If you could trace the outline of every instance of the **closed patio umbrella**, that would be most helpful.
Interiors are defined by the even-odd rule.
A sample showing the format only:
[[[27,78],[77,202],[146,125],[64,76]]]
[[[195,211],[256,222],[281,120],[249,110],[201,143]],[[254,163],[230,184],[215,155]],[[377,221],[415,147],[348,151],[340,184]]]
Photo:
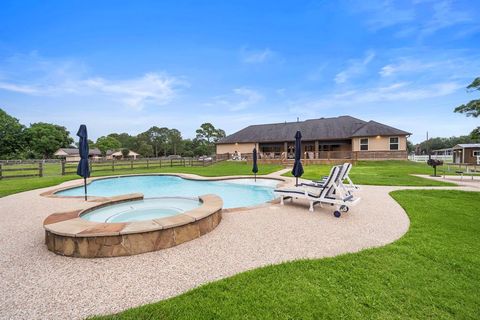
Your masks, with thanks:
[[[86,126],[82,124],[78,130],[77,135],[80,139],[79,140],[79,148],[80,160],[77,169],[77,175],[78,175],[84,178],[85,201],[87,201],[87,187],[86,180],[90,175],[88,159],[89,153],[89,149],[87,135],[87,130]]]
[[[296,177],[296,186],[298,186],[298,178],[302,176],[304,172],[303,167],[301,161],[301,140],[302,136],[300,131],[297,131],[295,135],[295,160],[294,165],[291,174]]]
[[[258,171],[257,160],[257,151],[255,147],[253,150],[253,165],[252,172],[254,173],[255,177],[255,183],[256,181],[256,175]]]

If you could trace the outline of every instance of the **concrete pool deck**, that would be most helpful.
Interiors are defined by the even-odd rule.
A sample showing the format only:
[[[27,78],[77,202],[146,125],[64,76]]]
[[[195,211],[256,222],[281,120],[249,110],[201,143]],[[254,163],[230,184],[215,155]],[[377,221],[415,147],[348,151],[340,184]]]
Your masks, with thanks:
[[[174,296],[205,283],[230,276],[240,272],[271,264],[304,258],[322,258],[388,244],[399,238],[408,230],[409,220],[403,209],[387,194],[391,191],[401,189],[413,189],[406,187],[389,187],[363,186],[358,193],[362,201],[339,219],[335,218],[330,207],[321,208],[317,205],[314,213],[308,212],[308,205],[302,201],[286,202],[285,206],[271,204],[243,211],[225,211],[221,222],[215,230],[195,240],[165,250],[132,256],[98,259],[82,259],[59,256],[46,249],[42,222],[51,212],[88,208],[96,202],[85,202],[80,199],[41,197],[42,193],[59,187],[43,188],[0,198],[0,258],[0,318],[15,319],[82,319],[90,315],[107,314]],[[61,186],[74,185],[77,181],[69,181]],[[269,177],[279,177],[283,170]],[[467,190],[459,186],[448,189]]]

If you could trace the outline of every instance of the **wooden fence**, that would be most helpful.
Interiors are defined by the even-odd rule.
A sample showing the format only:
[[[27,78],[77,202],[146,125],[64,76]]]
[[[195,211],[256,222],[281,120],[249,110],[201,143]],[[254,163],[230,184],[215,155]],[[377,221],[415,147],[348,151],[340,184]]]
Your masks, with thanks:
[[[17,163],[12,162],[8,163],[0,163],[0,180],[5,179],[13,178],[30,177],[43,177],[43,162],[33,161],[29,163],[24,161],[20,167]]]
[[[103,172],[108,171],[113,172],[121,170],[148,169],[170,167],[183,167],[208,166],[216,162],[216,159],[211,158],[204,160],[199,160],[191,158],[168,159],[154,158],[144,158],[146,159],[126,160],[105,160],[91,161],[89,162],[90,168],[90,172]],[[78,162],[70,162],[62,161],[61,168],[61,175],[76,174]]]

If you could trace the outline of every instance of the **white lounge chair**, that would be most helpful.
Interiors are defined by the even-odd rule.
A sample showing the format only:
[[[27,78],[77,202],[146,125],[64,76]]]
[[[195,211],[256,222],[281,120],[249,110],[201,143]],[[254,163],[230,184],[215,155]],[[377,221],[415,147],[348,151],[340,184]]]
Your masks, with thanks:
[[[284,205],[284,200],[289,198],[293,200],[293,198],[308,200],[310,204],[309,211],[314,212],[314,205],[319,204],[329,204],[335,206],[334,217],[341,217],[341,211],[346,212],[348,211],[350,206],[355,206],[360,200],[360,198],[356,198],[347,190],[346,190],[339,185],[341,177],[341,166],[334,166],[331,170],[329,175],[323,185],[311,186],[303,186],[279,189],[274,190],[275,194],[279,195],[281,200],[281,205]]]
[[[344,163],[341,167],[340,177],[341,177],[339,184],[346,190],[354,191],[355,190],[359,190],[360,188],[356,185],[353,182],[349,176],[349,174],[352,168],[352,164],[350,163]],[[329,177],[325,176],[321,179],[323,180],[316,181],[312,181],[312,185],[323,185],[325,181],[325,180]]]

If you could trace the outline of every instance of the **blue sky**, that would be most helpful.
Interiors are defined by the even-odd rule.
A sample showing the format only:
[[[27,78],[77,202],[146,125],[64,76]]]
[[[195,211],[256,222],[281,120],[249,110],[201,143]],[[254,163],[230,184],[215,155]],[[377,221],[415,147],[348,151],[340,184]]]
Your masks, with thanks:
[[[41,121],[62,124],[74,134],[81,123],[86,123],[93,138],[113,132],[139,133],[154,125],[178,128],[187,137],[194,137],[195,130],[202,122],[211,122],[231,133],[250,124],[291,121],[348,114],[366,120],[376,120],[412,132],[411,141],[423,141],[427,129],[432,137],[468,134],[480,121],[453,113],[454,107],[477,97],[476,93],[467,92],[465,88],[480,72],[480,8],[477,1],[229,1],[4,1],[0,2],[0,107],[26,124]]]

